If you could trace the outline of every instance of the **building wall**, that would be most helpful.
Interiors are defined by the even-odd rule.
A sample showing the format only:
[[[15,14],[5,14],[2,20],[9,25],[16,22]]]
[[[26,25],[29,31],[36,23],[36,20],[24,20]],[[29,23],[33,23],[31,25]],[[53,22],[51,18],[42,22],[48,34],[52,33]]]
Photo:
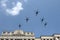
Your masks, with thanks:
[[[41,40],[41,38],[35,38],[35,40]]]
[[[0,40],[4,39],[5,40],[9,39],[8,40],[14,39],[12,40],[35,40],[35,37],[29,37],[17,36],[0,36]]]
[[[21,30],[17,30],[13,32],[2,32],[2,35],[0,36],[0,40],[60,40],[60,34],[56,34],[48,36],[49,35],[45,36],[41,36],[40,38],[35,38],[34,33],[30,32],[25,32]]]
[[[52,36],[43,36],[42,35],[41,40],[54,40],[54,37]]]

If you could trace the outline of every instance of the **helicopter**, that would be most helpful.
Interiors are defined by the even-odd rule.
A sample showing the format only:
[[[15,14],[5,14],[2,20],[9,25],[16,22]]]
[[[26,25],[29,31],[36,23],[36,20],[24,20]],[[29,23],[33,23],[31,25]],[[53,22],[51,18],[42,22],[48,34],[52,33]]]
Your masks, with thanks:
[[[41,20],[42,23],[44,20],[44,16]]]
[[[21,27],[21,24],[18,25],[20,30]]]
[[[27,16],[25,20],[26,20],[27,23],[29,20],[29,18]]]
[[[35,12],[36,16],[40,13],[39,12],[38,10]]]
[[[47,22],[46,23],[45,21],[44,26],[47,26]]]

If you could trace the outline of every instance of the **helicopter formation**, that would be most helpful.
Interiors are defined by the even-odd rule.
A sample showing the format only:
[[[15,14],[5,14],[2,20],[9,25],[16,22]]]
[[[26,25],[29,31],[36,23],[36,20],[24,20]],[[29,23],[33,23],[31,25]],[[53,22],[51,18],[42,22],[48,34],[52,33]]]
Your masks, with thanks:
[[[40,19],[41,21],[44,25],[45,26],[47,26],[48,23],[45,21],[45,23],[43,23],[45,19],[44,17]],[[29,17],[27,17],[25,18],[26,24],[29,20]],[[39,13],[38,9],[35,13],[35,14],[37,17]],[[19,29],[21,26],[21,24],[19,24]]]

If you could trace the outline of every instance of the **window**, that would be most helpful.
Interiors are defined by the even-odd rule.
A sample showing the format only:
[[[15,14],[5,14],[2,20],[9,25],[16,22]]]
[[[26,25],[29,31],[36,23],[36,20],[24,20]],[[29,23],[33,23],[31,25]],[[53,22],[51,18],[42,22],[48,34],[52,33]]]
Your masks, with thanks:
[[[13,31],[12,33],[14,33]]]
[[[52,40],[51,38],[50,40]]]
[[[49,40],[48,38],[47,40]]]
[[[10,33],[9,31],[8,33]]]
[[[31,34],[33,34],[32,31]]]
[[[0,39],[3,40],[5,39]]]
[[[6,40],[8,40],[7,38]]]
[[[26,33],[29,34],[29,33],[30,32]]]
[[[44,38],[43,40],[45,40]]]
[[[9,39],[12,40],[14,39]]]
[[[30,40],[29,38],[28,40]]]
[[[60,37],[56,37],[59,39]]]
[[[24,40],[26,40],[25,38]]]
[[[33,38],[32,40],[34,40]]]
[[[21,39],[14,39],[17,40],[23,40]]]
[[[21,38],[20,40],[22,40]]]
[[[5,33],[7,32],[2,32]]]

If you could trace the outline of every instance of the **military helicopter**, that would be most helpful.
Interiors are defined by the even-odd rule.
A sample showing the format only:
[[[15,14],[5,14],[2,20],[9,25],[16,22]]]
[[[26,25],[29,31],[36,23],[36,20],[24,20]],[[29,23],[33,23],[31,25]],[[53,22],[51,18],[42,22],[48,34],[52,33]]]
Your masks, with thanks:
[[[27,16],[25,20],[26,20],[27,23],[29,20],[29,18]]]
[[[45,21],[44,26],[47,26],[47,22],[46,23]]]
[[[21,27],[21,24],[18,25],[20,30]]]
[[[36,17],[39,13],[38,9],[35,14],[36,14]]]
[[[42,23],[44,20],[44,16],[41,20]]]

